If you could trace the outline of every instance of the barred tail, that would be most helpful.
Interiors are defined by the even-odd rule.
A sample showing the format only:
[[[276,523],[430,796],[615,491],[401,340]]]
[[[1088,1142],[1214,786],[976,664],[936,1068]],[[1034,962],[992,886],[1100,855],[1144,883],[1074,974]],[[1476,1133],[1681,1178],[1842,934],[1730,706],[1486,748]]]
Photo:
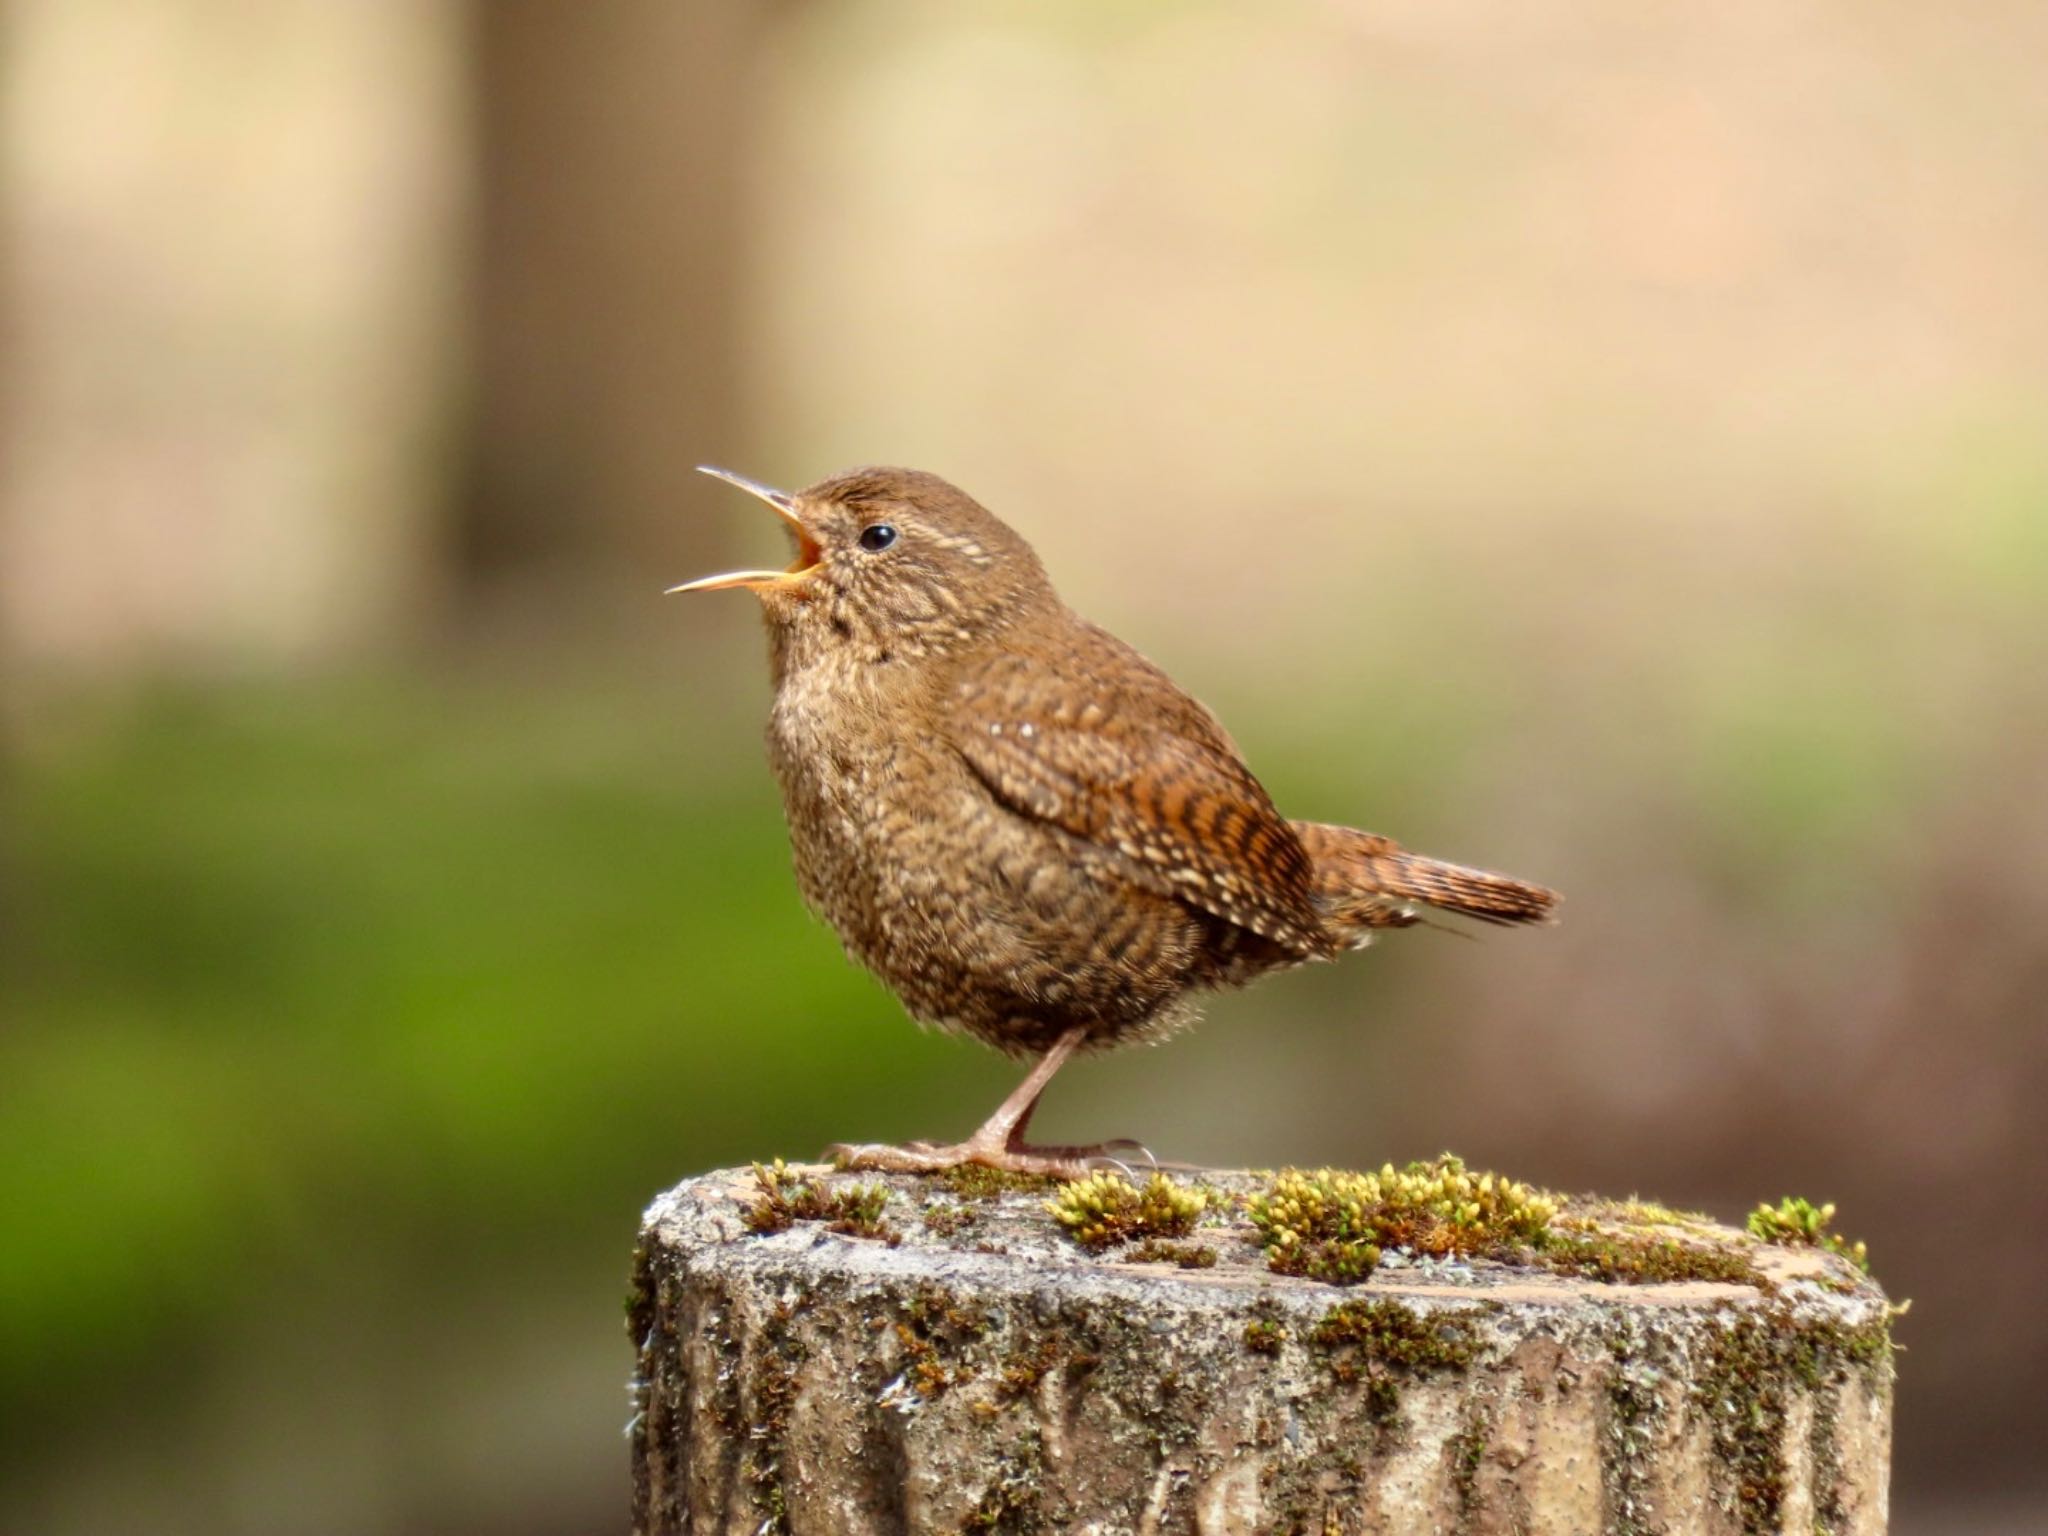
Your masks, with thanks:
[[[1422,920],[1414,909],[1418,904],[1503,926],[1551,920],[1560,897],[1551,890],[1499,874],[1448,863],[1410,853],[1386,837],[1330,824],[1295,822],[1293,828],[1314,861],[1316,899],[1330,927],[1362,944],[1376,928],[1410,926]]]

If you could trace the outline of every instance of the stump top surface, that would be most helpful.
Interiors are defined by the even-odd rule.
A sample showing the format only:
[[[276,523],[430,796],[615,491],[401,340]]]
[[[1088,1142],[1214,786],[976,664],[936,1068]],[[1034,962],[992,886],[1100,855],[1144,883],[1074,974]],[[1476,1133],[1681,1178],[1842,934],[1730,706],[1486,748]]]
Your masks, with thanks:
[[[1367,1282],[1345,1286],[1273,1273],[1244,1209],[1244,1199],[1268,1186],[1269,1175],[1241,1169],[1171,1174],[1208,1191],[1209,1208],[1194,1231],[1175,1245],[1213,1251],[1214,1264],[1200,1269],[1133,1260],[1134,1242],[1091,1253],[1069,1238],[1046,1208],[1057,1184],[964,1195],[943,1178],[906,1174],[843,1173],[823,1165],[790,1165],[788,1171],[831,1193],[876,1185],[888,1192],[879,1219],[887,1238],[836,1233],[824,1222],[798,1220],[777,1233],[756,1233],[747,1220],[762,1195],[753,1169],[719,1170],[688,1180],[656,1198],[643,1217],[643,1244],[685,1253],[720,1250],[720,1263],[897,1283],[922,1278],[998,1288],[1153,1298],[1183,1307],[1230,1306],[1252,1298],[1319,1310],[1348,1295],[1541,1308],[1736,1310],[1766,1302],[1830,1316],[1845,1327],[1873,1324],[1888,1316],[1888,1303],[1878,1284],[1842,1257],[1820,1248],[1770,1245],[1732,1228],[1690,1215],[1668,1222],[1630,1220],[1622,1213],[1643,1208],[1584,1198],[1567,1207],[1617,1232],[1643,1233],[1737,1255],[1753,1264],[1762,1285],[1702,1279],[1625,1283],[1555,1273],[1549,1268],[1476,1259],[1437,1259],[1389,1250]]]

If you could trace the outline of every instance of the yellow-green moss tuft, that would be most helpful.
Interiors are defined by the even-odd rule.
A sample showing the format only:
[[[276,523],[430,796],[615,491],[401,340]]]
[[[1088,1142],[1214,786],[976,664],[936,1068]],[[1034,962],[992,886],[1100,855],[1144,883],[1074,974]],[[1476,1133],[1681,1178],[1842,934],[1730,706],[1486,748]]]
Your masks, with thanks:
[[[800,1221],[825,1223],[832,1232],[884,1241],[893,1246],[901,1241],[901,1233],[881,1220],[889,1193],[882,1185],[858,1185],[836,1190],[791,1172],[779,1157],[772,1166],[752,1165],[758,1196],[745,1212],[742,1220],[749,1231],[761,1236],[780,1232]]]
[[[1246,1348],[1251,1352],[1271,1356],[1279,1355],[1287,1335],[1285,1327],[1275,1319],[1258,1316],[1245,1324],[1243,1339]]]
[[[1162,1173],[1154,1173],[1141,1190],[1118,1172],[1101,1172],[1066,1184],[1057,1195],[1045,1202],[1046,1208],[1074,1241],[1091,1252],[1134,1238],[1187,1236],[1208,1206],[1205,1193],[1178,1185]]]
[[[941,1239],[950,1239],[980,1222],[980,1210],[968,1204],[939,1202],[927,1206],[920,1214],[920,1220],[925,1229]]]
[[[1852,1242],[1826,1230],[1837,1212],[1833,1202],[1817,1206],[1801,1197],[1785,1197],[1775,1208],[1766,1203],[1760,1205],[1747,1218],[1747,1231],[1761,1241],[1782,1246],[1814,1246],[1847,1258],[1866,1274],[1870,1268],[1866,1243]]]
[[[1503,1176],[1470,1171],[1457,1157],[1447,1154],[1433,1161],[1412,1163],[1400,1170],[1389,1164],[1376,1173],[1284,1170],[1264,1193],[1251,1197],[1247,1209],[1273,1271],[1338,1283],[1366,1280],[1378,1264],[1382,1248],[1401,1247],[1426,1255],[1509,1254],[1539,1242],[1559,1207],[1554,1198]]]

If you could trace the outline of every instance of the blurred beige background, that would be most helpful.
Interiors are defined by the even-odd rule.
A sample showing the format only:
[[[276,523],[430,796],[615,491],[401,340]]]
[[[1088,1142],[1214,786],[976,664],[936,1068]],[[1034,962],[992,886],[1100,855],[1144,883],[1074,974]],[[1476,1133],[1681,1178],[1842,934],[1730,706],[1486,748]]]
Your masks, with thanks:
[[[662,603],[661,586],[778,548],[776,532],[696,462],[798,485],[856,461],[906,462],[954,477],[1034,539],[1071,602],[1145,649],[1220,712],[1290,814],[1346,819],[1564,888],[1561,928],[1464,944],[1430,932],[1218,1002],[1196,1035],[1063,1076],[1046,1133],[1135,1136],[1171,1155],[1250,1166],[1461,1154],[1547,1184],[1649,1193],[1735,1218],[1762,1197],[1833,1199],[1911,1315],[1902,1325],[1896,1525],[1904,1533],[2038,1530],[2048,1176],[2048,200],[2048,12],[2020,4],[1157,5],[563,0],[0,0],[0,1210],[0,1527],[41,1532],[558,1532],[623,1520],[626,1347],[615,1312],[639,1204],[693,1169],[858,1138],[962,1131],[1012,1075],[971,1045],[921,1038],[799,910],[757,734],[766,692],[757,621],[742,597]]]

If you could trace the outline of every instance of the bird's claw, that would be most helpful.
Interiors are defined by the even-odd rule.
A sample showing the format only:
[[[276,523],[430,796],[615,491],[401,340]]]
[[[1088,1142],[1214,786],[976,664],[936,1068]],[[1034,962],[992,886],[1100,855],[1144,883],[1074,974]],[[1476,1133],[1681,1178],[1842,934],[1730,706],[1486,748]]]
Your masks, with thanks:
[[[1122,1173],[1127,1177],[1133,1177],[1133,1168],[1120,1157],[1113,1155],[1113,1149],[1131,1149],[1141,1159],[1148,1172],[1155,1173],[1161,1169],[1159,1161],[1142,1142],[1130,1138],[1116,1138],[1104,1142],[1093,1148],[1085,1160],[1091,1167],[1106,1166]]]
[[[824,1157],[840,1169],[909,1173],[938,1173],[965,1165],[979,1165],[1009,1173],[1067,1179],[1083,1177],[1089,1170],[1089,1159],[1098,1149],[1040,1148],[972,1139],[952,1145],[916,1141],[899,1146],[886,1144],[836,1144],[827,1148]]]

